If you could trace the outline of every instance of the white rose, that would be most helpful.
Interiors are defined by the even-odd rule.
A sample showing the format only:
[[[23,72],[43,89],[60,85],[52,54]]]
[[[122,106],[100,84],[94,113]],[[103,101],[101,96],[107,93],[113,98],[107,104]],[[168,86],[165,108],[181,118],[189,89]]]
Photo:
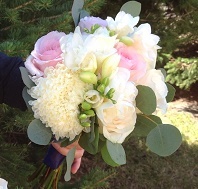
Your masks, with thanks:
[[[1,178],[0,179],[0,189],[7,189],[8,182],[5,180]]]
[[[157,45],[160,39],[157,35],[151,34],[151,26],[147,23],[145,24],[141,24],[139,27],[135,28],[135,29],[134,33],[130,36],[133,42],[132,46],[136,48],[140,53],[143,57],[147,63],[147,70],[149,69],[153,69],[155,68],[157,55],[157,50],[161,48]]]
[[[108,24],[108,28],[113,31],[115,31],[116,34],[118,34],[118,38],[123,37],[121,36],[126,36],[134,31],[134,27],[139,21],[139,16],[135,17],[129,14],[124,12],[123,10],[116,15],[115,20],[113,18],[109,17],[108,16],[106,20]]]
[[[157,102],[157,108],[161,109],[163,114],[164,113],[165,113],[167,109],[167,104],[166,97],[168,93],[168,90],[166,85],[164,81],[164,77],[161,71],[160,70],[152,69],[148,71],[147,72],[144,77],[137,81],[137,85],[144,85],[150,87],[154,92],[156,96]]]
[[[114,143],[122,143],[125,139],[133,130],[136,122],[135,99],[135,98],[137,94],[137,90],[134,84],[133,83],[128,81],[129,77],[130,77],[130,73],[127,74],[128,70],[124,69],[118,69],[117,73],[114,75],[108,87],[110,88],[114,88],[115,89],[115,93],[113,98],[118,103],[114,104],[109,100],[103,102],[100,106],[96,108],[96,113],[98,117],[99,121],[100,130],[107,139]]]

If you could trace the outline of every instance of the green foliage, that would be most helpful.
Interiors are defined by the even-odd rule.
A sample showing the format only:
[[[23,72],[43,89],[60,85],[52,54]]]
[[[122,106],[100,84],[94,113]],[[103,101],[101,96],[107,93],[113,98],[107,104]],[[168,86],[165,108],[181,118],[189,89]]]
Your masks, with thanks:
[[[147,137],[146,142],[147,145],[151,151],[161,156],[168,156],[175,152],[179,147],[181,145],[182,139],[180,131],[175,127],[169,124],[159,124],[161,125],[157,125],[154,129],[153,128],[150,132]]]
[[[136,98],[136,105],[139,110],[143,113],[148,115],[153,113],[156,109],[156,97],[154,91],[149,87],[141,85],[139,85],[137,86],[138,92],[138,94]]]
[[[29,125],[27,130],[27,134],[29,139],[36,144],[41,145],[48,145],[50,143],[52,136],[52,132],[50,128],[45,126],[40,120],[36,119],[34,119]]]
[[[64,177],[65,181],[69,181],[71,178],[71,169],[75,156],[76,148],[72,148],[67,155],[66,160],[67,166],[67,170]]]
[[[71,14],[71,8],[74,0],[57,0],[40,0],[36,1],[20,0],[14,0],[11,2],[8,0],[4,1],[0,1],[0,10],[1,14],[0,19],[0,51],[1,51],[11,56],[17,56],[22,57],[25,59],[27,56],[33,49],[35,41],[42,36],[53,30],[64,31],[62,32],[69,33],[74,27],[74,26]],[[85,0],[85,9],[92,13],[97,13],[105,3],[105,0]]]
[[[189,89],[192,84],[197,82],[198,80],[198,58],[183,58],[179,57],[175,59],[173,58],[169,61],[167,63],[165,67],[167,70],[167,81],[173,84],[177,84],[175,85],[177,86],[184,89]]]
[[[107,139],[105,144],[101,150],[102,157],[105,162],[109,165],[115,167],[120,165],[124,165],[126,162],[126,158],[125,151],[122,145],[118,143],[113,143],[108,140]]]

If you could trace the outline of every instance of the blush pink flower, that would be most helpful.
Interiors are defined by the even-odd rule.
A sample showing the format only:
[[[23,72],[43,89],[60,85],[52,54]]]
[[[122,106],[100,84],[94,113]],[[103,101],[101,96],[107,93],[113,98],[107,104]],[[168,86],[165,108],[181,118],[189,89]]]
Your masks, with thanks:
[[[34,49],[31,53],[31,54],[27,59],[25,63],[25,65],[28,70],[32,75],[36,75],[38,77],[43,76],[44,71],[46,67],[55,66],[58,64],[56,63],[61,63],[62,61],[61,53],[62,55],[62,53],[59,40],[64,36],[66,35],[65,33],[56,31],[52,31],[46,35],[39,38],[35,44]]]
[[[121,57],[120,61],[118,66],[121,67],[128,69],[130,72],[130,81],[136,81],[145,75],[146,71],[146,63],[142,56],[136,51],[136,49],[131,46],[128,46],[120,42],[116,45],[117,52]]]

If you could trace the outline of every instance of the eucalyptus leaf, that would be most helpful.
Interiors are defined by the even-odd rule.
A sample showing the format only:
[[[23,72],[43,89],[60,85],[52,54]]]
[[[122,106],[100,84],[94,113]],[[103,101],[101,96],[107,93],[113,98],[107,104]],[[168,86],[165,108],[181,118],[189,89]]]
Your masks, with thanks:
[[[162,68],[159,68],[159,69],[162,73],[164,77],[165,79],[166,77],[166,70]]]
[[[152,130],[151,131],[148,135],[146,141],[146,143],[150,150],[160,156],[168,156],[175,152],[179,147],[180,146],[182,141],[182,137],[180,131],[175,127],[169,124],[160,124]]]
[[[24,67],[19,67],[21,74],[22,79],[24,83],[29,89],[34,86],[35,86],[35,83],[30,79],[29,74],[26,68]]]
[[[81,10],[80,13],[80,19],[81,19],[85,17],[89,17],[90,16],[89,12],[88,12],[85,10]]]
[[[176,90],[175,89],[171,84],[167,83],[166,84],[168,89],[168,93],[166,97],[166,101],[169,102],[171,102],[174,98]]]
[[[150,115],[155,111],[157,106],[155,93],[154,92],[150,87],[141,85],[138,85],[137,87],[138,91],[138,95],[136,97],[136,105],[139,110],[143,113],[149,115]]]
[[[130,134],[133,136],[137,136],[142,137],[142,136],[144,137],[148,135],[150,131],[154,128],[159,124],[162,124],[162,122],[160,118],[156,116],[152,115],[146,116],[148,115],[138,114],[137,117],[134,131]]]
[[[72,12],[72,16],[75,24],[75,28],[78,24],[80,16],[80,12],[83,7],[84,3],[84,0],[75,0],[73,1]]]
[[[141,3],[140,3],[136,1],[130,1],[126,2],[121,8],[120,11],[125,11],[123,12],[131,14],[133,17],[139,16],[139,15],[141,11]]]
[[[28,102],[31,100],[36,100],[30,96],[27,92],[28,88],[26,86],[24,88],[23,87],[22,96],[25,102],[28,109],[31,110],[32,110],[32,109]]]
[[[66,157],[67,169],[65,176],[64,174],[64,179],[65,181],[69,181],[71,178],[71,168],[74,161],[75,156],[76,148],[72,148],[68,153]]]
[[[83,132],[79,140],[79,145],[89,153],[92,154],[96,154],[98,151],[99,135],[99,131],[98,127],[95,127],[94,132],[95,133],[95,137],[93,141],[91,140],[92,136],[91,132],[87,133]],[[93,142],[90,142],[91,141]]]
[[[34,119],[29,125],[27,131],[28,136],[30,140],[36,144],[41,145],[45,145],[49,144],[50,141],[52,137],[52,133],[50,128],[45,126],[40,120],[36,119]]]
[[[104,146],[101,150],[102,157],[105,162],[109,165],[113,166],[113,167],[121,165],[126,164],[126,155],[124,149],[122,145],[118,143],[113,143],[108,140],[106,140],[106,145],[104,145]]]
[[[76,135],[76,137],[72,140],[71,141],[67,138],[62,139],[64,140],[58,141],[56,142],[61,142],[61,147],[65,147],[73,143],[79,139],[80,137],[80,135]]]

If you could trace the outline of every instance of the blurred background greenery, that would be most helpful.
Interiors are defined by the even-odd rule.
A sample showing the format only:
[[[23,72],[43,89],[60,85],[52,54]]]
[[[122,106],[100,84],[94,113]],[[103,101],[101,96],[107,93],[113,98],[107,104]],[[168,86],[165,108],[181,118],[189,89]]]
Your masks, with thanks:
[[[138,0],[142,5],[142,10],[140,16],[140,23],[150,23],[152,28],[152,33],[160,36],[160,45],[162,48],[159,52],[157,63],[157,67],[163,67],[167,72],[167,81],[173,84],[177,89],[176,97],[174,101],[185,98],[187,105],[180,111],[174,108],[175,104],[172,105],[164,120],[165,122],[169,122],[178,127],[183,136],[183,142],[178,151],[169,157],[163,158],[156,155],[148,151],[143,138],[132,138],[124,144],[127,155],[127,165],[113,169],[104,164],[101,159],[100,154],[95,157],[85,153],[81,168],[77,174],[72,176],[72,180],[68,183],[61,183],[59,187],[64,189],[69,188],[95,189],[96,188],[129,188],[133,189],[154,188],[197,188],[198,184],[198,169],[197,165],[198,159],[198,131],[197,104],[198,92],[197,88],[198,72],[198,0],[192,0],[186,1],[182,0]],[[53,30],[63,31],[67,33],[73,30],[74,26],[71,15],[71,8],[73,0],[11,0],[0,0],[0,51],[12,56],[21,56],[24,60],[33,49],[35,41],[43,35]],[[0,109],[0,177],[9,181],[9,188],[14,189],[29,189],[31,186],[26,179],[28,175],[32,173],[42,160],[47,148],[32,144],[27,137],[26,130],[29,123],[32,119],[32,115],[28,112],[22,112],[1,104]],[[98,16],[105,18],[108,16],[115,17],[120,8],[128,0],[85,0],[85,9],[94,16]],[[182,111],[191,106],[194,106],[193,112]]]

